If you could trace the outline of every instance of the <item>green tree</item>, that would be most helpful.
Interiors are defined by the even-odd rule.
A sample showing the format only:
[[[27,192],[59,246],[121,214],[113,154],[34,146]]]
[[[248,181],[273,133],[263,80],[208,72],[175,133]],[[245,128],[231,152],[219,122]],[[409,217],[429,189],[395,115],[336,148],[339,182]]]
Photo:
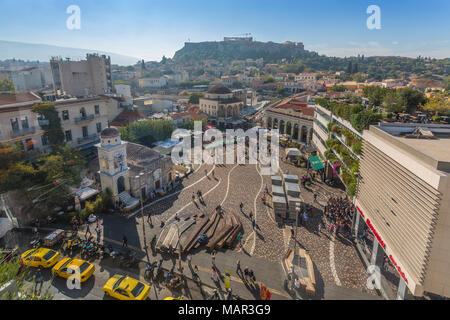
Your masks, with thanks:
[[[172,132],[175,130],[175,123],[171,120],[146,120],[132,123],[125,127],[119,128],[120,133],[123,140],[140,144],[150,147],[152,146],[154,142],[165,140],[171,137]]]
[[[447,78],[444,83],[444,88],[446,91],[450,91],[450,77],[447,77]]]
[[[264,83],[271,83],[275,82],[275,80],[273,76],[271,75],[267,76],[264,78]]]
[[[375,124],[380,121],[381,117],[382,118],[381,114],[372,112],[373,111],[365,110],[363,111],[352,115],[350,121],[352,125],[355,129],[359,131],[363,131],[364,129],[368,129],[370,124]]]
[[[3,296],[0,296],[0,300],[52,300],[53,296],[50,294],[49,287],[42,291],[37,296],[34,291],[35,277],[31,274],[31,270],[29,269],[24,272],[20,273],[21,263],[19,257],[13,257],[7,260],[5,254],[0,254],[0,287],[13,283],[10,287],[11,289],[4,293]],[[25,279],[29,278],[32,277],[32,282],[26,282]]]
[[[61,120],[56,109],[53,104],[47,103],[40,103],[33,105],[32,110],[33,112],[38,113],[41,119],[42,120],[47,121],[40,124],[41,128],[44,130],[44,134],[48,137],[50,145],[54,148],[54,147],[63,146],[65,137],[61,125]]]
[[[434,112],[436,116],[440,113],[446,113],[450,112],[450,104],[448,94],[440,93],[439,94],[435,94],[430,98],[428,100],[425,104],[421,104],[420,107],[424,110],[432,112]]]
[[[200,92],[194,92],[190,94],[188,103],[195,104],[199,104],[199,99],[204,96],[204,94]]]
[[[410,114],[414,113],[418,107],[420,105],[426,102],[426,99],[423,93],[417,90],[415,90],[411,88],[402,88],[398,90],[399,98],[401,102],[405,107],[406,112]]]
[[[14,84],[10,79],[6,78],[7,79],[0,80],[0,92],[14,93],[15,92],[15,88]]]

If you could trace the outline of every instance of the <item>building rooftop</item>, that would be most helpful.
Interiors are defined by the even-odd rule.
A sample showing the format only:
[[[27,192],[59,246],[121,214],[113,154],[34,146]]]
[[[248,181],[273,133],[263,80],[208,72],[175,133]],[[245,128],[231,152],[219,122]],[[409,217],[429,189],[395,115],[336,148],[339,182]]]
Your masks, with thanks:
[[[134,143],[128,142],[127,145],[127,158],[130,165],[137,167],[144,167],[150,164],[154,161],[162,157],[160,153],[148,147]]]
[[[228,88],[222,85],[219,84],[214,86],[208,90],[208,93],[215,94],[230,94],[231,92]]]
[[[27,93],[0,93],[0,106],[7,106],[17,104],[32,104],[40,101],[40,97],[30,92],[25,92]]]
[[[374,133],[380,131],[386,134],[385,138],[389,140],[397,146],[412,154],[423,161],[439,170],[450,171],[450,125],[432,124],[402,123],[380,123],[380,125],[370,127],[370,131]]]

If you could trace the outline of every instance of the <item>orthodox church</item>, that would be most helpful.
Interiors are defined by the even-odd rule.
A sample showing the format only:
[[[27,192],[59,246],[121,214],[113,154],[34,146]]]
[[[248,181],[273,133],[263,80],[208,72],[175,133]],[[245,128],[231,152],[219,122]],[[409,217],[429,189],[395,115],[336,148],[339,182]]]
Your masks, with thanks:
[[[116,202],[122,204],[125,209],[132,209],[138,205],[141,195],[144,200],[159,193],[163,194],[172,188],[174,183],[173,164],[169,156],[163,155],[156,151],[148,147],[130,142],[122,141],[119,132],[116,128],[108,127],[101,132],[101,136],[100,143],[96,145],[98,150],[99,168],[99,172],[102,189],[110,188]]]

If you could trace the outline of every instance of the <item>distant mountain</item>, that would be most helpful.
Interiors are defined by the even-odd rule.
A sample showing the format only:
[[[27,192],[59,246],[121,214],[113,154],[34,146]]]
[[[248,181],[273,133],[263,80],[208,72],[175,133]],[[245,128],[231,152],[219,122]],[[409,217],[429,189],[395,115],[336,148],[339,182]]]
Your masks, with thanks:
[[[176,62],[187,62],[211,59],[222,61],[254,59],[263,58],[265,62],[274,62],[284,58],[289,59],[307,56],[311,54],[316,54],[304,50],[303,44],[291,42],[280,43],[238,40],[239,41],[211,41],[195,43],[186,42],[183,48],[177,51],[172,59]]]
[[[12,58],[24,60],[30,60],[49,61],[52,56],[59,56],[63,58],[68,57],[72,59],[85,59],[87,53],[93,53],[104,54],[111,57],[111,63],[121,65],[133,65],[139,60],[138,58],[112,53],[88,49],[72,48],[41,44],[24,43],[0,40],[0,60],[12,59]]]
[[[341,58],[321,55],[313,51],[304,50],[302,43],[287,42],[283,43],[248,41],[211,41],[195,43],[185,43],[184,47],[176,52],[173,58],[174,62],[200,64],[205,60],[211,59],[226,63],[235,60],[244,60],[248,58],[254,59],[263,58],[265,63],[278,63],[285,59],[287,63],[283,64],[280,71],[298,73],[308,68],[313,71],[340,71],[345,70],[349,77],[353,74],[362,72],[367,74],[370,79],[401,78],[412,76],[419,76],[437,80],[441,80],[450,74],[450,58],[442,59],[431,59],[422,57],[414,58],[386,56],[382,57],[377,56],[367,57],[362,56]]]

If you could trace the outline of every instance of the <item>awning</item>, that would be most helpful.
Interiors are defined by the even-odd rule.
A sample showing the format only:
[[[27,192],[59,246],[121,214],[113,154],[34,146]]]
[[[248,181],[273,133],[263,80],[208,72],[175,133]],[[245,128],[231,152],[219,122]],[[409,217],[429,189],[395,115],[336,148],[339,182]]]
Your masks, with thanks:
[[[82,201],[86,200],[88,199],[99,193],[99,191],[95,189],[89,187],[85,187],[80,189],[73,193]]]
[[[286,151],[287,156],[301,156],[301,152],[298,149],[294,148],[288,148]]]
[[[309,160],[314,170],[317,170],[324,169],[324,167],[320,158],[316,155],[314,156],[309,157]]]

